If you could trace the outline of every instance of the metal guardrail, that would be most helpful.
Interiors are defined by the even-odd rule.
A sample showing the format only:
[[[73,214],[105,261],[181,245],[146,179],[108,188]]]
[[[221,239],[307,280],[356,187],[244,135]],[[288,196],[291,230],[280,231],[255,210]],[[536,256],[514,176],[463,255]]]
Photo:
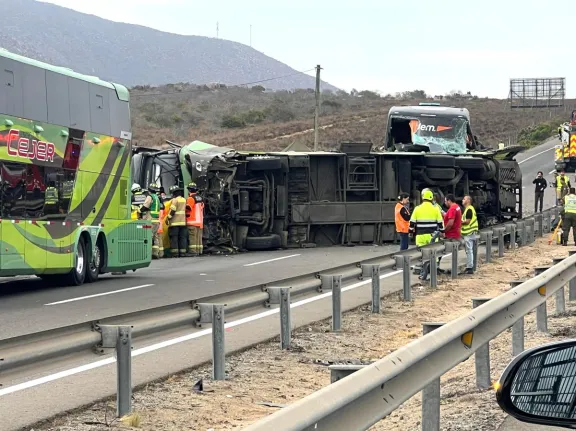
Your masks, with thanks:
[[[566,258],[553,259],[554,265],[534,268],[534,277],[526,281],[512,280],[510,290],[495,298],[473,298],[473,311],[446,324],[430,322],[424,324],[424,336],[397,350],[384,358],[366,366],[332,366],[332,384],[245,428],[244,431],[266,431],[270,430],[295,431],[323,430],[328,431],[355,431],[366,430],[396,409],[418,392],[422,390],[422,429],[426,431],[440,430],[440,376],[475,354],[477,388],[485,389],[491,387],[489,353],[489,342],[508,328],[512,328],[512,354],[516,355],[524,350],[524,315],[536,309],[537,331],[547,332],[547,312],[546,301],[551,295],[556,295],[556,313],[565,312],[564,286],[569,284],[569,300],[576,301],[576,251]]]
[[[414,248],[401,253],[391,254],[290,279],[282,280],[266,285],[260,285],[234,292],[107,318],[2,340],[0,340],[0,375],[8,371],[14,371],[32,364],[36,367],[49,360],[54,365],[54,359],[67,355],[93,351],[98,354],[108,353],[106,349],[116,346],[121,334],[128,343],[132,343],[134,339],[169,330],[192,328],[207,323],[213,323],[213,376],[217,379],[224,379],[224,315],[262,306],[281,305],[281,346],[286,349],[290,343],[290,299],[300,295],[331,291],[333,298],[333,329],[338,330],[340,325],[342,282],[355,279],[372,278],[372,312],[379,312],[381,272],[403,268],[403,300],[411,300],[410,265],[416,259],[429,260],[431,268],[431,286],[436,287],[437,282],[435,269],[439,253],[450,251],[454,259],[452,277],[457,278],[458,244],[446,242],[430,245],[420,249]],[[499,257],[504,255],[505,237],[509,237],[512,247],[525,245],[534,241],[537,231],[540,236],[551,228],[551,215],[558,216],[558,206],[531,217],[481,230],[479,239],[486,244],[486,262],[490,262],[493,240],[497,239]],[[118,394],[129,394],[130,377],[124,374],[131,368],[125,364],[127,350],[123,349],[122,364],[123,373],[118,367],[119,384],[125,389]],[[118,399],[118,415],[129,412],[130,402]]]

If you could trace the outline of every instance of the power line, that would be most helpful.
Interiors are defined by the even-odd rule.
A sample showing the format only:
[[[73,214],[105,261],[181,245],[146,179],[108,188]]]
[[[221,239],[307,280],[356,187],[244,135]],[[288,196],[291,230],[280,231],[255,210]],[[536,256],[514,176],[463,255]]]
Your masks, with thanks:
[[[317,68],[311,68],[306,70],[300,71],[287,75],[274,77],[256,81],[249,82],[238,84],[230,84],[227,86],[245,86],[257,84],[290,77],[302,74],[313,71]],[[159,93],[137,94],[131,95],[131,97],[146,97],[167,95],[176,94],[182,94],[193,93],[197,92],[197,88],[193,90],[181,91],[175,91]]]

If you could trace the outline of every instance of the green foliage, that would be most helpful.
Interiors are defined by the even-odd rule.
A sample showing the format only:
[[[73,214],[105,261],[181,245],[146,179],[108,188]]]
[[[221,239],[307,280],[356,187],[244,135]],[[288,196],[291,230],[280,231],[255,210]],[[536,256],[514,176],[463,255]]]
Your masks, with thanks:
[[[260,85],[255,85],[257,86],[253,86],[250,91],[254,93],[262,93],[266,90],[265,89],[264,87]]]
[[[557,122],[547,122],[525,128],[521,130],[518,136],[518,144],[527,147],[531,147],[539,144],[554,135],[557,131],[558,126]]]
[[[265,116],[274,122],[286,122],[294,120],[296,116],[293,111],[288,108],[286,104],[276,99],[273,103],[264,110]]]
[[[371,91],[367,90],[363,90],[358,93],[358,95],[364,98],[375,100],[376,99],[380,99],[381,97],[378,93]]]
[[[246,126],[246,124],[242,116],[238,115],[223,115],[221,123],[221,127],[226,128],[241,128]]]

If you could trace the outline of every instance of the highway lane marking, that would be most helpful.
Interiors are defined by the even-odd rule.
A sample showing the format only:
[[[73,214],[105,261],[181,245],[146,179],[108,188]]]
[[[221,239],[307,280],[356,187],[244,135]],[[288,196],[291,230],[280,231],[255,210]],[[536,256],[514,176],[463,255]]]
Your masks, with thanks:
[[[137,286],[118,290],[107,292],[91,295],[80,297],[59,301],[51,303],[43,304],[47,306],[55,305],[72,302],[103,296],[135,290],[148,287],[154,286],[154,284],[147,284],[145,285]]]
[[[94,369],[115,363],[117,358],[111,357],[83,365],[18,384],[0,389],[0,397],[74,375]],[[132,358],[167,347],[211,334],[212,329],[208,328],[200,331],[141,348],[132,351]],[[226,329],[231,328],[279,313],[279,308],[263,312],[224,324]],[[295,302],[290,305],[290,308],[295,308],[332,296],[331,291],[316,296]],[[342,292],[352,290],[371,283],[371,278],[342,288]],[[402,273],[402,270],[397,270],[380,276],[380,279],[385,279]],[[446,257],[451,256],[451,254],[446,254],[441,257]]]
[[[547,149],[540,152],[527,158],[523,160],[518,162],[518,164],[521,164],[529,160],[547,152],[556,149],[553,147],[548,149]]]
[[[302,254],[292,254],[294,255],[285,256],[267,260],[261,261],[243,265],[245,267],[253,266],[257,265],[271,262],[285,259],[299,256]]]

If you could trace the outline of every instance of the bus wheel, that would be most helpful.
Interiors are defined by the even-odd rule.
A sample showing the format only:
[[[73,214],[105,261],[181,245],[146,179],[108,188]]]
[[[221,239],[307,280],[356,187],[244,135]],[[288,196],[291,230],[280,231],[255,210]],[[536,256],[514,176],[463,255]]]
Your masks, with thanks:
[[[87,271],[86,250],[86,244],[84,238],[80,237],[77,248],[77,253],[74,260],[74,266],[72,270],[67,274],[66,279],[67,285],[78,286],[82,285],[85,280]]]
[[[97,281],[101,270],[104,256],[102,242],[100,237],[94,250],[93,256],[87,267],[86,272],[86,282],[91,283]]]

